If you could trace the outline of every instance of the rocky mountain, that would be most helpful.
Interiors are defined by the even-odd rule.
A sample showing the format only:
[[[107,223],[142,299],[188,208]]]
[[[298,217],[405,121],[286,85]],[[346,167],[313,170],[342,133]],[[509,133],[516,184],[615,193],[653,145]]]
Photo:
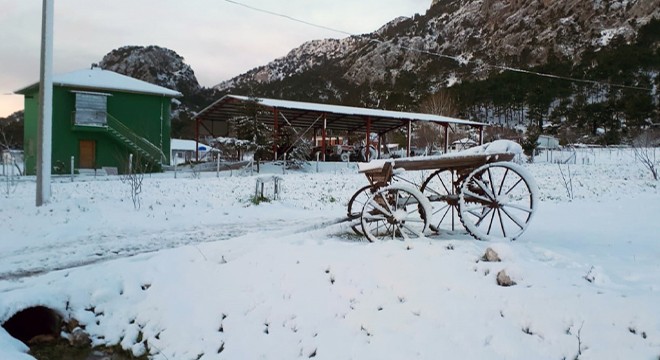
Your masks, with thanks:
[[[192,68],[183,61],[185,59],[172,50],[156,46],[126,46],[113,50],[104,56],[99,64],[101,68],[109,70],[129,76],[154,84],[171,89],[175,89],[186,95],[190,95],[199,91],[200,86]]]
[[[184,96],[177,100],[173,108],[172,121],[172,132],[174,137],[185,137],[190,138],[194,134],[190,120],[194,113],[207,105],[217,98],[216,90],[212,89],[201,87],[191,67],[185,63],[184,58],[172,50],[156,46],[126,46],[113,50],[104,56],[98,65],[102,68],[181,92]]]
[[[443,102],[441,114],[521,128],[533,126],[544,132],[550,131],[561,136],[564,142],[587,141],[617,143],[660,121],[658,91],[660,84],[660,0],[435,0],[424,15],[396,18],[372,33],[337,39],[313,40],[290,51],[287,55],[209,89],[200,87],[192,70],[175,51],[154,46],[143,47],[129,46],[114,50],[102,59],[101,67],[180,91],[184,94],[181,105],[174,109],[173,136],[192,136],[191,115],[226,93],[413,111],[422,110],[430,98],[439,94]],[[510,71],[512,67],[523,71]]]
[[[653,19],[660,18],[660,0],[434,0],[426,14],[408,18],[397,18],[373,33],[341,39],[314,40],[294,49],[284,57],[217,85],[218,90],[229,92],[262,85],[278,83],[306,73],[320,73],[328,88],[332,88],[343,82],[349,86],[366,84],[392,86],[411,76],[423,75],[425,88],[412,89],[416,98],[462,81],[486,78],[490,74],[501,71],[500,66],[517,66],[527,68],[546,64],[551,57],[578,63],[586,51],[596,51],[609,45],[614,38],[627,43],[633,41],[639,29]],[[343,102],[341,86],[336,89],[338,101]]]

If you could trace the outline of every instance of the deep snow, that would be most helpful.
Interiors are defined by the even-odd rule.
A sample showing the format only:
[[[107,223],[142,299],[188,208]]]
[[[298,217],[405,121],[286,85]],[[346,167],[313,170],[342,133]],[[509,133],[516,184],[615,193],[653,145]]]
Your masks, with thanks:
[[[524,164],[539,185],[541,203],[527,232],[517,242],[477,242],[462,231],[435,235],[408,243],[399,241],[368,243],[353,234],[347,223],[336,223],[345,216],[347,200],[367,181],[352,164],[322,164],[318,174],[313,164],[303,172],[282,173],[281,167],[263,167],[266,172],[277,173],[285,180],[280,200],[256,205],[250,202],[257,177],[239,173],[178,174],[158,174],[145,178],[141,210],[135,210],[128,194],[128,186],[115,177],[55,178],[51,203],[38,209],[34,205],[35,182],[25,178],[0,200],[0,323],[27,306],[45,305],[81,322],[97,344],[119,344],[137,354],[148,351],[154,359],[285,359],[313,357],[323,359],[575,359],[657,359],[660,355],[660,250],[657,215],[660,211],[660,186],[627,150],[586,150],[571,168],[574,199],[570,200],[556,163]],[[0,359],[29,359],[27,348],[0,328]],[[518,285],[500,288],[494,278],[503,268]],[[489,246],[498,252],[503,262],[491,263],[478,260]],[[429,173],[410,172],[410,179],[419,182]]]

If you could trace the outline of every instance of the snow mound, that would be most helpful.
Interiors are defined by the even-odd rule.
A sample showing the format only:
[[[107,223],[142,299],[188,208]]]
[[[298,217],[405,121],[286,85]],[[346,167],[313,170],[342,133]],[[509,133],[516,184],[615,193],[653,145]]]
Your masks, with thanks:
[[[522,154],[523,152],[521,145],[513,141],[507,140],[497,140],[492,142],[488,143],[462,151],[461,154],[496,154],[503,153]]]

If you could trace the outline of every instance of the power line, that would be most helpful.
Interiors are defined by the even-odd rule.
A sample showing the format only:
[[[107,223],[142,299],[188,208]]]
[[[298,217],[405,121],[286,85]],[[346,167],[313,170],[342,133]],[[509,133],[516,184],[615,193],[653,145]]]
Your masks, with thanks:
[[[263,9],[246,4],[237,1],[229,0],[225,0],[225,1],[236,5],[241,6],[254,11],[261,12],[266,14],[284,18],[292,21],[304,24],[310,26],[343,34],[345,35],[354,36],[354,34],[322,25],[315,24],[304,20],[298,19],[288,15],[274,12],[272,11]]]
[[[648,91],[653,91],[653,89],[649,88],[634,86],[613,83],[593,80],[575,78],[533,71],[515,68],[504,66],[490,65],[486,65],[491,67],[509,71],[529,74],[544,77],[575,82],[586,83],[596,85],[604,85],[612,87]]]
[[[484,66],[502,70],[527,74],[549,78],[596,85],[604,85],[612,87],[648,91],[653,91],[653,89],[644,87],[626,85],[594,80],[582,79],[558,75],[528,70],[506,66],[498,65],[493,65],[484,63]],[[459,57],[447,55],[435,52],[421,50],[413,48],[397,45],[402,49],[406,50],[454,60],[461,65],[465,65],[469,62],[466,58],[459,56]],[[381,43],[385,43],[383,40],[373,39],[370,41]]]
[[[506,71],[516,72],[549,78],[596,85],[601,85],[618,88],[648,91],[653,91],[653,89],[644,87],[619,84],[608,82],[576,78],[528,70],[500,65],[493,65],[484,63],[485,66]],[[303,20],[287,15],[260,8],[233,0],[225,0],[226,2],[241,6],[251,10],[282,18],[314,27],[350,36],[360,36],[349,32],[337,29]],[[469,60],[462,56],[453,56],[431,51],[421,50],[396,44],[401,49],[419,53],[449,59],[455,61],[460,65],[465,65],[469,63]],[[371,42],[382,44],[387,43],[383,40],[377,39],[367,39]]]

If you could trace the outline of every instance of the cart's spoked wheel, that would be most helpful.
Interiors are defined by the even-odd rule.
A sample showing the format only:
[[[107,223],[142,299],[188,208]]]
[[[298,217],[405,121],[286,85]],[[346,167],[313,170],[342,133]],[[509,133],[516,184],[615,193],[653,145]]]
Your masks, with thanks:
[[[457,176],[456,171],[449,169],[440,169],[429,176],[424,182],[420,190],[426,198],[430,201],[432,208],[429,218],[429,226],[432,231],[439,232],[443,230],[454,231],[459,224],[458,207],[458,191]]]
[[[362,231],[369,241],[392,239],[398,239],[408,240],[423,237],[428,221],[426,214],[429,212],[430,206],[427,199],[417,190],[408,186],[395,184],[380,189],[372,195],[362,209],[361,218]]]
[[[355,233],[359,235],[363,235],[361,223],[360,219],[363,207],[367,202],[372,195],[379,187],[371,185],[367,185],[358,190],[351,198],[348,203],[348,213],[347,215],[351,222],[350,223],[351,228]]]
[[[538,189],[533,179],[524,168],[514,163],[508,162],[498,162],[484,165],[474,170],[465,180],[460,188],[459,203],[459,213],[461,221],[469,233],[477,239],[486,240],[506,239],[515,240],[526,230],[538,203]]]

